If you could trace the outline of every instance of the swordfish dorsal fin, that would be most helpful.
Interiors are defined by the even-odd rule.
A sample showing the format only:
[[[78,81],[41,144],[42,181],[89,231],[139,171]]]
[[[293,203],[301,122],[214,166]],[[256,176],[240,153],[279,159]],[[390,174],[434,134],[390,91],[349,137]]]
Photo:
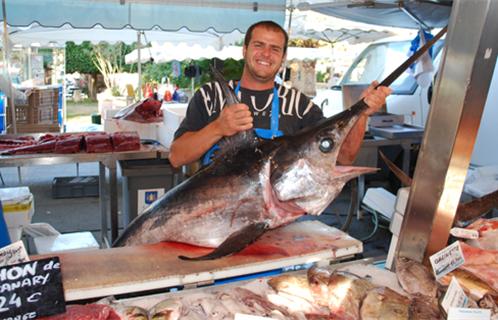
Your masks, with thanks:
[[[222,138],[218,143],[220,150],[215,156],[215,159],[223,155],[231,154],[239,149],[244,146],[251,146],[257,143],[258,139],[255,134],[253,128],[248,130],[242,131],[232,136]],[[225,107],[235,104],[240,103],[240,102],[234,91],[229,87],[228,83],[220,72],[214,66],[210,65],[210,68],[215,80],[218,82],[225,97]]]
[[[193,257],[179,256],[180,259],[193,261],[210,260],[217,259],[222,257],[227,256],[240,251],[260,237],[263,233],[269,229],[268,223],[264,222],[257,223],[251,224],[232,234],[222,243],[218,247],[208,254],[203,256],[197,257]]]

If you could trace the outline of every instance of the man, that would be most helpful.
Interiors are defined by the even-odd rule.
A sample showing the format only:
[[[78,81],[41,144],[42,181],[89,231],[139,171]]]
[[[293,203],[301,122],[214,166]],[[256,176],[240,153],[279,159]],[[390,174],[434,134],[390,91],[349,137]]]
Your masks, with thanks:
[[[197,91],[189,104],[185,118],[176,132],[170,151],[169,160],[175,168],[203,158],[203,163],[208,163],[210,152],[220,139],[254,127],[258,136],[266,139],[295,133],[305,127],[312,125],[323,118],[322,110],[297,89],[289,89],[278,84],[274,80],[286,57],[288,35],[279,25],[271,21],[262,21],[251,26],[246,33],[243,49],[243,55],[245,62],[241,80],[237,83],[229,81],[242,103],[223,108],[223,97],[218,83],[214,82],[206,84]],[[350,164],[359,150],[363,138],[368,115],[378,111],[391,91],[388,87],[374,88],[378,84],[374,81],[363,95],[369,108],[352,129],[342,147],[338,160],[342,164]]]

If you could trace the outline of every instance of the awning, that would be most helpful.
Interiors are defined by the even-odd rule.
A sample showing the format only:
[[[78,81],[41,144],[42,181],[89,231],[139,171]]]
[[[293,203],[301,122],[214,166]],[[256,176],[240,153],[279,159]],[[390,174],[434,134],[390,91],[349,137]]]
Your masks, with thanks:
[[[106,29],[122,29],[127,27],[137,30],[149,30],[156,28],[166,31],[176,31],[184,28],[195,32],[205,31],[210,28],[222,33],[238,30],[244,32],[253,23],[262,20],[272,20],[280,24],[284,24],[285,12],[285,0],[261,0],[251,1],[229,0],[35,0],[6,1],[7,22],[10,26],[25,27],[35,23],[44,27],[59,27],[68,24],[75,28],[92,28],[99,25]]]
[[[183,43],[176,45],[169,43],[162,45],[154,45],[148,48],[141,48],[141,63],[150,61],[152,57],[156,63],[168,62],[173,60],[182,61],[188,59],[205,59],[218,58],[223,60],[230,58],[237,60],[242,59],[242,47],[238,46],[227,46],[220,50],[210,47],[204,48],[197,45],[188,45]],[[287,60],[312,60],[328,58],[332,56],[332,48],[308,48],[288,47]],[[138,50],[135,50],[125,56],[125,63],[136,63],[138,59]]]
[[[288,10],[286,20],[286,26],[291,19],[290,37],[293,38],[321,40],[333,44],[345,41],[350,44],[355,44],[375,41],[390,36],[405,34],[412,31],[405,29],[396,28],[367,24],[355,21],[347,20],[309,10],[306,11],[294,9],[295,10]]]
[[[63,47],[67,41],[72,41],[78,44],[84,41],[89,41],[95,44],[102,42],[112,43],[123,42],[127,44],[131,44],[137,41],[137,31],[127,27],[121,30],[107,29],[97,26],[90,29],[75,29],[67,24],[59,28],[45,27],[37,25],[32,25],[29,27],[9,27],[8,30],[9,37],[12,43],[27,46],[31,46],[35,44],[42,46]],[[197,44],[203,47],[211,46],[220,49],[227,45],[242,41],[244,34],[237,30],[227,33],[221,33],[217,32],[212,29],[202,32],[193,32],[183,28],[177,31],[171,31],[153,30],[141,31],[142,41],[149,42],[164,43],[166,42],[175,44],[180,43]]]
[[[452,0],[436,0],[428,1],[412,0],[408,1],[394,0],[338,0],[334,1],[330,0],[298,0],[294,2],[299,10],[312,10],[323,14],[345,19],[353,20],[359,22],[392,27],[417,29],[421,28],[441,28],[447,25],[449,17],[451,12]]]

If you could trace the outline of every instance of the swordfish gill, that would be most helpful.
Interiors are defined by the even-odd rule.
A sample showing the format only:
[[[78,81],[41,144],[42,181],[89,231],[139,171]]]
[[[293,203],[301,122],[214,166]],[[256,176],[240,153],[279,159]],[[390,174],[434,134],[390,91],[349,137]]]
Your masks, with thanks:
[[[375,171],[375,168],[340,166],[336,161],[341,146],[350,130],[368,107],[362,99],[350,108],[294,135],[270,140],[263,140],[256,137],[251,129],[220,140],[220,152],[212,163],[162,196],[131,222],[113,245],[115,247],[172,241],[213,248],[212,252],[204,256],[191,258],[180,256],[187,260],[206,260],[219,258],[240,251],[268,230],[288,224],[305,214],[318,215],[335,199],[347,181],[364,173]],[[389,85],[443,33],[435,37],[390,75],[379,85]],[[227,106],[239,100],[221,75],[213,68],[213,74],[225,96]]]

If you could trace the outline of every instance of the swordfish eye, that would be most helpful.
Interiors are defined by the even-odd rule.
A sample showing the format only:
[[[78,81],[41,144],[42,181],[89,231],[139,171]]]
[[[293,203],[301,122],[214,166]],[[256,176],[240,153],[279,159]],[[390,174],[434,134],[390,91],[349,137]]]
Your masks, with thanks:
[[[326,137],[328,138],[324,138],[320,141],[319,146],[320,151],[324,153],[327,153],[333,150],[334,146],[334,141],[330,138]]]

